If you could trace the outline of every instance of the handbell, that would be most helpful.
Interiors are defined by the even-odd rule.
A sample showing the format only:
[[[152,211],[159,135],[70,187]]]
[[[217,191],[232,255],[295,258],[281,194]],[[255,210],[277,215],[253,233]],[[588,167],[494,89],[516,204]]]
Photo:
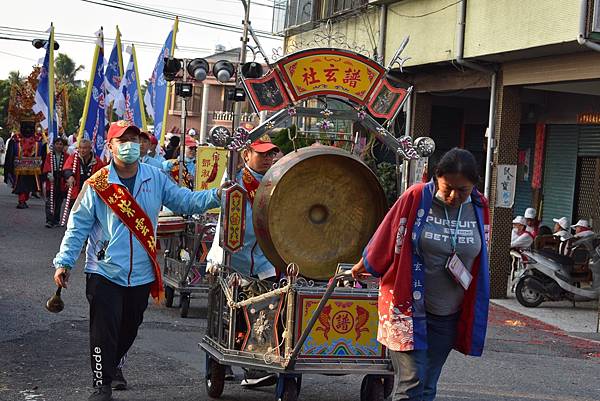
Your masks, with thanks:
[[[48,311],[53,313],[57,313],[61,312],[64,308],[64,303],[62,299],[61,298],[61,293],[62,287],[58,287],[54,295],[48,299],[45,306]]]

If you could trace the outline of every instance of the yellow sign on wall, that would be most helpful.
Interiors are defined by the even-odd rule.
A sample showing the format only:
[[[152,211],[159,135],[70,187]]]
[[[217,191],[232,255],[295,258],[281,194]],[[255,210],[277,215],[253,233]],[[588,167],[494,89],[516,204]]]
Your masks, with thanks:
[[[368,99],[370,94],[385,72],[382,66],[364,56],[349,51],[328,49],[313,49],[296,53],[281,60],[277,63],[294,100],[300,100],[311,96],[324,95],[337,95],[354,100],[360,104],[364,104]]]

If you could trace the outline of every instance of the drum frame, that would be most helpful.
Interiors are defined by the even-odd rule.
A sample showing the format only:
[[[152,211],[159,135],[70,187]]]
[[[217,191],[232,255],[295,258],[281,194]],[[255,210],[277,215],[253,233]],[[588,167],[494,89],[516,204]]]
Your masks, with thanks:
[[[177,292],[180,297],[181,317],[184,318],[188,315],[191,298],[195,295],[208,293],[209,285],[206,273],[206,261],[199,261],[202,243],[206,243],[209,248],[212,243],[212,234],[217,225],[205,217],[198,218],[192,217],[186,221],[186,228],[181,232],[175,232],[170,235],[163,235],[160,239],[164,240],[166,247],[164,254],[163,279],[166,296],[166,305],[169,307],[173,306],[173,299]],[[180,249],[184,249],[188,252],[190,259],[186,262],[180,260],[177,254]],[[190,282],[191,272],[202,275],[201,282]]]

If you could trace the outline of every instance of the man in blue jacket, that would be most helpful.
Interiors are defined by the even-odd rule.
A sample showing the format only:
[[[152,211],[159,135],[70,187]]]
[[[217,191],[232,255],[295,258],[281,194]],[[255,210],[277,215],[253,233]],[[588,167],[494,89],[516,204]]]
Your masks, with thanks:
[[[74,265],[87,238],[85,271],[87,275],[86,284],[86,295],[90,305],[90,349],[94,391],[88,400],[95,401],[108,401],[112,399],[111,382],[126,383],[117,365],[134,341],[151,293],[156,300],[160,300],[162,294],[160,270],[156,261],[155,236],[159,211],[163,204],[175,212],[187,214],[201,213],[220,204],[220,188],[207,191],[193,192],[186,188],[180,188],[162,171],[140,162],[140,129],[124,121],[112,123],[107,136],[107,140],[113,159],[112,163],[99,171],[86,182],[72,210],[60,249],[53,262],[55,269],[54,280],[57,285],[66,288],[70,272]]]

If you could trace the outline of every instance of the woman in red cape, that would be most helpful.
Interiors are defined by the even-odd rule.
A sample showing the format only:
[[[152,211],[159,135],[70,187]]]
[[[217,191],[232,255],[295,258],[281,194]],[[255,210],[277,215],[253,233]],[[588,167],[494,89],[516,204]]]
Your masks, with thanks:
[[[426,184],[418,184],[411,187],[402,195],[388,213],[365,249],[361,260],[351,270],[356,279],[367,272],[380,278],[378,341],[388,348],[395,370],[395,388],[392,400],[430,401],[435,399],[437,384],[443,366],[451,350],[455,349],[467,355],[478,356],[482,354],[487,324],[489,297],[489,272],[487,246],[489,227],[489,213],[487,201],[474,187],[479,178],[476,160],[470,152],[456,148],[446,152],[435,169],[435,179]]]

